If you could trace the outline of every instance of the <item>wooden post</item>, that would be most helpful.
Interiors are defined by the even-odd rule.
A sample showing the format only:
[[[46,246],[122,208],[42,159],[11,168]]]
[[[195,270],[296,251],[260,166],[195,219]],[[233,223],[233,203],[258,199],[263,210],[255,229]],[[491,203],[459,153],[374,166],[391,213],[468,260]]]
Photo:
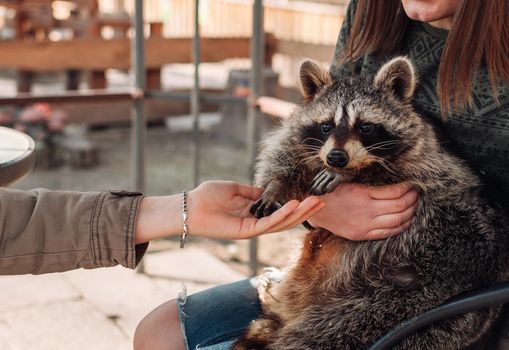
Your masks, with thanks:
[[[158,66],[158,68],[148,68],[146,74],[147,88],[151,90],[161,90],[161,70]],[[162,37],[163,26],[163,22],[150,22],[150,37]]]
[[[66,71],[66,90],[78,90],[79,88],[80,78],[81,74],[80,70],[72,69]]]
[[[105,71],[101,70],[93,70],[90,72],[89,81],[89,88],[92,89],[105,89],[107,84],[106,78]]]
[[[21,93],[26,92],[24,93],[29,92],[31,91],[31,87],[33,80],[33,73],[29,71],[21,70],[19,70],[17,76],[17,92]]]
[[[98,0],[90,0],[88,7],[88,28],[87,33],[89,37],[96,38],[101,38],[101,28],[98,17],[98,13],[99,9]],[[105,89],[107,84],[106,76],[104,71],[96,70],[90,71],[89,82],[89,89]]]
[[[16,11],[16,14],[14,20],[14,24],[16,32],[16,38],[22,41],[25,37],[25,30],[27,17],[25,13],[21,8],[22,2],[24,1],[19,1],[19,5],[20,5]],[[19,70],[17,73],[17,92],[30,92],[33,79],[33,73],[29,71]]]

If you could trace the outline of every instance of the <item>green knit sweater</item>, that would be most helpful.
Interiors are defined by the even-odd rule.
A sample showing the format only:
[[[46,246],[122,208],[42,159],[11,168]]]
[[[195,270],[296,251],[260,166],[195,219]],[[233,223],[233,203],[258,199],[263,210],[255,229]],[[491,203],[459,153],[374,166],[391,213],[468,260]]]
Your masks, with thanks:
[[[443,121],[441,117],[437,89],[438,68],[448,31],[433,27],[426,23],[414,21],[407,28],[401,50],[398,54],[405,54],[412,60],[416,68],[418,76],[418,85],[414,99],[414,105],[428,116],[436,120],[443,129],[452,149],[461,157],[469,162],[472,167],[481,177],[487,186],[488,194],[499,202],[504,208],[509,198],[509,86],[503,83],[499,84],[498,90],[499,102],[495,102],[486,70],[483,66],[478,72],[473,83],[473,105],[465,110],[447,116]],[[334,61],[331,67],[331,73],[336,77],[343,77],[352,74],[352,66],[355,74],[373,73],[390,57],[380,57],[374,54],[367,54],[353,64],[339,66],[335,63],[339,54],[343,49],[350,33],[357,1],[352,0],[350,4],[338,39]]]

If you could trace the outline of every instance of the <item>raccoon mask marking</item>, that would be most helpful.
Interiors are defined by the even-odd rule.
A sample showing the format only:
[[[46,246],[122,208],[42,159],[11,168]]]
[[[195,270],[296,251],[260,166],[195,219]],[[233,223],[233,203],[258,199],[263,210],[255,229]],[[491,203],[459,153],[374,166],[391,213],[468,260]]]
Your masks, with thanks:
[[[327,71],[319,65],[310,61],[303,62],[300,72],[302,94],[306,102],[279,131],[266,139],[258,161],[256,183],[266,188],[265,194],[252,208],[251,213],[258,217],[269,215],[289,199],[302,197],[306,194],[322,195],[333,191],[340,182],[354,181],[368,184],[394,182],[402,180],[392,168],[397,168],[397,163],[404,162],[410,150],[418,146],[418,135],[426,134],[417,115],[411,107],[411,98],[415,90],[416,80],[412,64],[406,58],[397,58],[383,66],[376,76],[333,81]],[[378,175],[382,168],[390,171],[381,171],[390,175],[393,179],[382,178]],[[297,181],[298,191],[287,191],[291,181],[293,187]],[[277,154],[285,158],[278,161],[272,161]]]
[[[322,229],[314,229],[304,238],[300,255],[281,282],[270,287],[262,318],[253,321],[249,329],[234,345],[233,350],[250,349],[278,350],[301,349],[364,349],[396,325],[441,304],[459,293],[506,280],[509,275],[508,222],[483,199],[480,181],[463,161],[443,149],[431,125],[412,108],[411,100],[417,82],[411,61],[399,56],[385,64],[375,75],[356,77],[334,81],[326,70],[311,62],[304,63],[301,69],[302,92],[306,103],[294,112],[293,116],[264,140],[256,168],[256,184],[265,188],[263,195],[252,207],[252,213],[259,217],[268,215],[290,199],[302,199],[310,193],[321,194],[332,191],[340,182],[353,182],[373,186],[407,182],[419,191],[419,204],[412,225],[400,235],[377,241],[349,241]],[[491,307],[439,322],[407,338],[397,349],[464,349],[485,336],[500,314],[500,307]]]
[[[324,168],[315,178],[311,184],[310,193],[318,195],[333,191],[338,183],[353,180],[356,174],[369,167],[384,166],[387,162],[392,162],[412,146],[411,139],[405,138],[406,134],[401,132],[401,125],[397,125],[397,119],[405,119],[405,110],[394,113],[392,107],[397,106],[397,108],[410,104],[416,83],[412,65],[403,58],[399,58],[383,67],[375,77],[371,88],[356,95],[340,97],[335,101],[338,105],[333,117],[323,121],[317,120],[314,125],[306,128],[303,132],[305,139],[311,134],[309,128],[313,129],[312,134],[317,135],[319,130],[322,134],[316,138],[323,142],[318,156],[324,164]],[[303,93],[310,100],[328,98],[319,94],[325,86],[311,88],[309,82],[319,81],[308,77],[302,85]],[[309,61],[301,67],[301,77],[315,74],[321,67]],[[342,91],[354,89],[353,81],[343,83]],[[394,124],[388,124],[385,116],[393,114]],[[309,97],[315,92],[313,99]]]

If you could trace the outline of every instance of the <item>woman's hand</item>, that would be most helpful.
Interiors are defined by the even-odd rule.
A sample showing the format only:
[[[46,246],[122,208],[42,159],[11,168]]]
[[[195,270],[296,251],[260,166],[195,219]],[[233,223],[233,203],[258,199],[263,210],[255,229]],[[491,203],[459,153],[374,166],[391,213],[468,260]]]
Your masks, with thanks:
[[[314,196],[309,197],[303,201],[292,200],[268,217],[257,219],[249,213],[250,206],[263,194],[263,189],[231,182],[215,181],[210,181],[202,184],[189,193],[188,204],[189,230],[190,234],[219,239],[240,239],[251,238],[266,233],[285,230],[305,221],[325,206],[325,202]]]
[[[416,191],[406,183],[376,187],[370,187],[352,183],[345,183],[339,185],[334,192],[321,197],[326,203],[326,207],[313,216],[309,221],[312,226],[324,228],[339,236],[352,240],[374,240],[386,238],[400,233],[411,225],[418,203],[418,196]]]

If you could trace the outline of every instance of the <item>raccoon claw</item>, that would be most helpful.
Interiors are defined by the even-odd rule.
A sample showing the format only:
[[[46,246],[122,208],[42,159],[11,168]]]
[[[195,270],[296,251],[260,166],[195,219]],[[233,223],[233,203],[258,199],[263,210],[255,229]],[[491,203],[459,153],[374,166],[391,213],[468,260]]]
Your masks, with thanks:
[[[328,193],[333,192],[337,186],[341,181],[341,177],[339,174],[332,172],[328,170],[322,170],[313,180],[311,185],[310,194],[319,196]]]
[[[260,198],[252,205],[250,209],[250,213],[257,218],[261,218],[265,216],[269,216],[270,215],[277,210],[282,207],[281,203],[276,201],[274,202],[269,201],[262,198]]]

